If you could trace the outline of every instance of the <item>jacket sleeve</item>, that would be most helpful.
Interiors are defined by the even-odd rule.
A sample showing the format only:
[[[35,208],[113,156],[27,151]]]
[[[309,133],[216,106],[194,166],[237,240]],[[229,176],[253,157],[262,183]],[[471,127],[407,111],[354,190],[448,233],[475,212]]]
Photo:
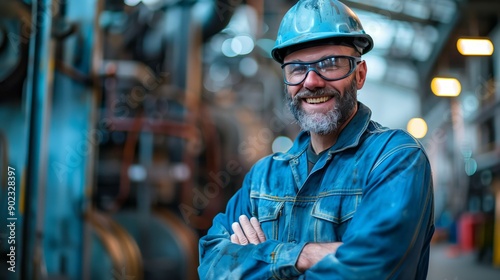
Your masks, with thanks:
[[[352,220],[343,237],[343,245],[339,247],[336,253],[328,255],[305,273],[305,279],[425,279],[427,274],[429,248],[430,240],[434,231],[433,214],[433,194],[430,165],[424,152],[418,145],[403,147],[399,146],[390,151],[380,158],[372,168],[364,187],[362,199]]]
[[[292,279],[302,274],[295,267],[296,262],[301,251],[305,243],[299,243],[296,244],[279,242],[275,240],[268,240],[257,245],[251,244],[245,246],[234,244],[230,242],[230,236],[232,233],[231,224],[238,221],[239,215],[246,215],[251,218],[250,187],[251,170],[245,178],[243,186],[228,202],[225,213],[220,213],[214,218],[212,227],[208,231],[207,235],[201,238],[199,243],[200,257],[200,265],[198,269],[200,279],[269,279],[273,278],[282,279]]]

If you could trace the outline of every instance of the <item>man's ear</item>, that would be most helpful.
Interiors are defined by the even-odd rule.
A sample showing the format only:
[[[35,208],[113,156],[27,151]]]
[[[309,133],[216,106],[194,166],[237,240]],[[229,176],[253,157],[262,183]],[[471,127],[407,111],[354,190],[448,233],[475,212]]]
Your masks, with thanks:
[[[364,59],[357,67],[356,73],[357,89],[362,89],[366,80],[367,70],[366,60],[365,62]]]

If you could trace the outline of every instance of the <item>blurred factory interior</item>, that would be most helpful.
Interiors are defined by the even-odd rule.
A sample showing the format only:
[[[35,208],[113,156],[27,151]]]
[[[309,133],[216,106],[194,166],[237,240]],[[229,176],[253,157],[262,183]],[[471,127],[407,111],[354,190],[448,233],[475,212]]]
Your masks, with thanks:
[[[0,279],[197,279],[197,240],[206,232],[215,214],[223,210],[227,200],[238,188],[247,170],[257,159],[274,151],[287,150],[298,131],[285,106],[281,69],[269,56],[282,15],[296,0],[85,0],[0,0]],[[444,250],[431,256],[431,279],[500,279],[500,57],[494,46],[500,46],[500,2],[493,0],[345,0],[360,17],[366,31],[375,39],[375,49],[365,57],[368,67],[368,83],[359,93],[359,99],[373,110],[373,119],[389,127],[407,129],[424,143],[431,160],[434,174],[436,232],[433,245]],[[7,240],[13,233],[15,238],[15,272],[9,271],[12,249]],[[11,231],[4,223],[14,220],[16,227]],[[473,273],[469,278],[460,269]]]

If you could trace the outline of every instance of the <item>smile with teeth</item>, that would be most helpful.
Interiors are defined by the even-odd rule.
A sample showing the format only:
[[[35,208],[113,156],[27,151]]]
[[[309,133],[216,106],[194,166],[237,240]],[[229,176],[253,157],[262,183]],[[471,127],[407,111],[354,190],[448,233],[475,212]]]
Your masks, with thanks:
[[[326,102],[332,98],[331,96],[323,96],[325,97],[310,98],[306,98],[305,101],[310,104],[317,104]]]

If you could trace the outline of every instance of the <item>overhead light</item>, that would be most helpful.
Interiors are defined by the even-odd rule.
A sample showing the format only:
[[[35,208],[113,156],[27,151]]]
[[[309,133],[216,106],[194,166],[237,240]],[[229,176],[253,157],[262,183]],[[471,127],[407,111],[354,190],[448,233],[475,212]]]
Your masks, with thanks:
[[[427,134],[428,128],[428,127],[425,121],[421,118],[413,118],[408,122],[407,127],[407,131],[416,138],[423,138]]]
[[[433,93],[437,96],[442,97],[455,97],[461,94],[461,88],[462,90],[459,80],[458,80],[454,78],[445,78],[437,77],[432,80],[431,85],[431,89]]]
[[[468,39],[462,38],[457,40],[457,48],[459,52],[463,55],[474,56],[472,55],[481,56],[491,56],[494,50],[494,46],[490,39]]]

